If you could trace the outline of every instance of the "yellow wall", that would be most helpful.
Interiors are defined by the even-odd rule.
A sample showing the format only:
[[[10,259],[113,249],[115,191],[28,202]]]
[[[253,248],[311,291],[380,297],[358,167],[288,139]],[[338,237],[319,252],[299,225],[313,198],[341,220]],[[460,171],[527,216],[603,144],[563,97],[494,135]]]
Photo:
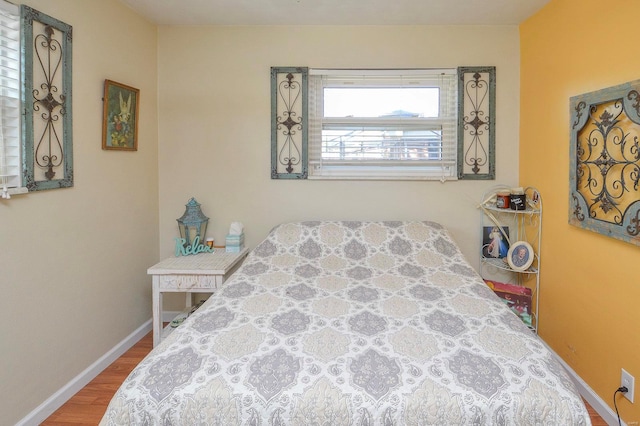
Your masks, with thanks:
[[[520,26],[521,50],[520,183],[537,186],[543,195],[544,212],[540,306],[540,335],[608,404],[612,405],[612,394],[619,387],[621,367],[640,380],[640,283],[637,266],[640,262],[640,248],[568,225],[569,127],[569,97],[612,86],[640,78],[640,56],[637,52],[638,35],[635,17],[640,16],[640,3],[634,0],[619,0],[605,3],[595,0],[551,0],[550,4]],[[618,404],[623,420],[630,422],[640,420],[640,394],[636,393],[636,401],[633,405],[621,397]]]
[[[23,2],[73,26],[73,144],[75,171],[75,187],[14,196],[10,201],[0,201],[0,311],[2,318],[0,329],[0,425],[11,425],[24,417],[151,317],[151,286],[145,270],[158,260],[157,82],[156,27],[140,18],[116,0],[29,0]],[[135,152],[102,151],[101,144],[103,81],[111,79],[140,89],[139,151]]]

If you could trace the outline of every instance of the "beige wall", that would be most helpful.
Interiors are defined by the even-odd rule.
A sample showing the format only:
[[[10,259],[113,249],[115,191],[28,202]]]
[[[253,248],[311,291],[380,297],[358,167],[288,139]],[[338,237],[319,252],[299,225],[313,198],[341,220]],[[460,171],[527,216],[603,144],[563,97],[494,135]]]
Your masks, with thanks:
[[[161,256],[171,255],[177,233],[176,219],[181,215],[188,198],[195,196],[210,219],[208,235],[222,241],[231,221],[244,222],[248,245],[254,247],[275,224],[287,221],[325,219],[414,219],[438,221],[449,227],[476,267],[479,255],[479,212],[475,208],[486,188],[496,183],[489,181],[472,182],[352,181],[294,181],[270,179],[270,66],[300,66],[345,68],[454,67],[464,65],[495,65],[497,69],[497,181],[515,185],[518,175],[519,39],[517,27],[439,27],[395,26],[375,27],[322,26],[296,27],[159,27],[159,73],[160,250]]]
[[[640,296],[640,282],[638,275],[639,247],[569,225],[569,174],[570,128],[569,101],[570,97],[639,79],[640,57],[635,52],[637,28],[627,24],[630,18],[640,15],[640,3],[628,0],[607,3],[606,9],[598,0],[553,0],[538,13],[521,25],[522,77],[520,183],[537,185],[545,197],[540,302],[541,336],[613,410],[613,394],[620,384],[621,367],[638,379],[640,375],[640,340],[638,333],[640,313],[637,307]],[[630,423],[640,420],[640,406],[636,389],[634,405],[620,395],[617,404],[623,421]]]
[[[0,328],[0,424],[13,424],[25,416],[151,317],[150,281],[146,274],[147,267],[158,259],[157,85],[156,28],[133,13],[116,0],[30,0],[25,3],[73,26],[73,134],[75,187],[16,196],[8,201],[0,201],[0,239],[2,246],[0,257],[0,310],[3,319]],[[102,92],[105,78],[141,89],[140,141],[138,152],[109,152],[101,150]]]
[[[160,257],[172,256],[177,229],[175,219],[182,214],[187,200],[194,195],[211,218],[209,235],[222,240],[231,221],[242,221],[246,227],[248,246],[255,246],[273,226],[284,221],[318,219],[425,219],[438,221],[449,227],[474,265],[478,264],[479,213],[475,208],[484,190],[497,182],[516,184],[518,176],[519,40],[517,27],[159,27],[156,58],[156,28],[114,0],[32,0],[25,2],[74,26],[74,142],[75,188],[25,195],[0,204],[0,210],[14,225],[0,229],[0,239],[15,251],[1,257],[3,295],[0,306],[12,325],[0,329],[2,371],[0,409],[10,424],[28,413],[150,317],[150,281],[144,271]],[[293,65],[316,67],[454,67],[462,65],[495,65],[497,69],[497,178],[496,182],[324,181],[278,181],[270,179],[269,67]],[[140,143],[138,153],[101,151],[102,83],[107,78],[141,89]]]

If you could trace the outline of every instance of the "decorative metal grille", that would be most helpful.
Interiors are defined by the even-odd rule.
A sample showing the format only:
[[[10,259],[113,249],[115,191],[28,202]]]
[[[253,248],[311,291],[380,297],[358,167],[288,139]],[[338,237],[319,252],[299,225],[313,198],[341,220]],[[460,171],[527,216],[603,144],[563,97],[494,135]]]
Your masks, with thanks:
[[[25,186],[31,191],[73,186],[71,100],[71,63],[72,27],[27,6],[21,5],[22,29],[22,49],[24,56],[22,73],[23,79],[25,116],[23,121]]]
[[[459,98],[458,151],[458,178],[463,179],[495,179],[495,67],[458,67],[459,85],[458,94]]]
[[[306,179],[308,168],[307,162],[308,150],[308,108],[307,104],[308,82],[308,69],[301,67],[272,67],[271,74],[272,132],[271,136],[272,150],[271,175],[272,179]]]
[[[571,160],[569,222],[577,226],[640,245],[640,142],[640,80],[571,98]]]

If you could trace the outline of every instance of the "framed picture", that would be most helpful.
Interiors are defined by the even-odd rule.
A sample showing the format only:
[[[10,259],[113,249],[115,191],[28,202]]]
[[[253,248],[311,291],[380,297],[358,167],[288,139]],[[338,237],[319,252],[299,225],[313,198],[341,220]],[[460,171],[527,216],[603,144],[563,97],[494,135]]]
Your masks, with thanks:
[[[509,227],[505,226],[504,227],[492,226],[485,226],[483,229],[483,239],[482,254],[484,258],[504,258],[507,256],[509,248]]]
[[[520,271],[524,271],[528,269],[533,262],[534,258],[534,252],[532,246],[528,243],[524,241],[518,241],[513,243],[509,249],[507,256],[507,261],[509,265],[513,270]]]
[[[138,143],[138,123],[139,101],[139,90],[129,86],[109,80],[105,80],[104,86],[103,109],[103,135],[102,148],[105,150],[120,150],[137,151]]]
[[[640,193],[638,189],[637,173],[640,168],[640,158],[637,154],[638,147],[637,142],[640,131],[640,110],[638,106],[638,95],[640,91],[640,79],[572,97],[570,101],[571,118],[569,122],[570,138],[569,142],[570,157],[569,202],[568,206],[569,224],[584,229],[640,246]],[[586,248],[578,248],[578,253],[582,254],[586,252]],[[594,254],[599,257],[600,247]]]

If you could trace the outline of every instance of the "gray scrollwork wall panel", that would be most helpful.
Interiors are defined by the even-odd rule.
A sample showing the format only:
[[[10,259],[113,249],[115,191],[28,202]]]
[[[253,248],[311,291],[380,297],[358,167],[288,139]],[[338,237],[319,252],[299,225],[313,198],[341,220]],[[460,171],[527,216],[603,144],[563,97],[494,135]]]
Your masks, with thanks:
[[[23,66],[22,73],[24,118],[23,122],[24,166],[24,185],[31,191],[68,187],[73,186],[72,114],[72,27],[69,25],[27,6],[21,5]]]
[[[308,86],[308,68],[300,67],[271,67],[271,179],[306,179],[308,174],[308,104],[307,100]]]
[[[640,246],[640,79],[628,83],[573,97],[570,101],[570,171],[569,224],[629,242]]]
[[[458,94],[459,98],[458,103],[459,112],[458,117],[458,179],[495,179],[495,109],[496,67],[458,67]]]

